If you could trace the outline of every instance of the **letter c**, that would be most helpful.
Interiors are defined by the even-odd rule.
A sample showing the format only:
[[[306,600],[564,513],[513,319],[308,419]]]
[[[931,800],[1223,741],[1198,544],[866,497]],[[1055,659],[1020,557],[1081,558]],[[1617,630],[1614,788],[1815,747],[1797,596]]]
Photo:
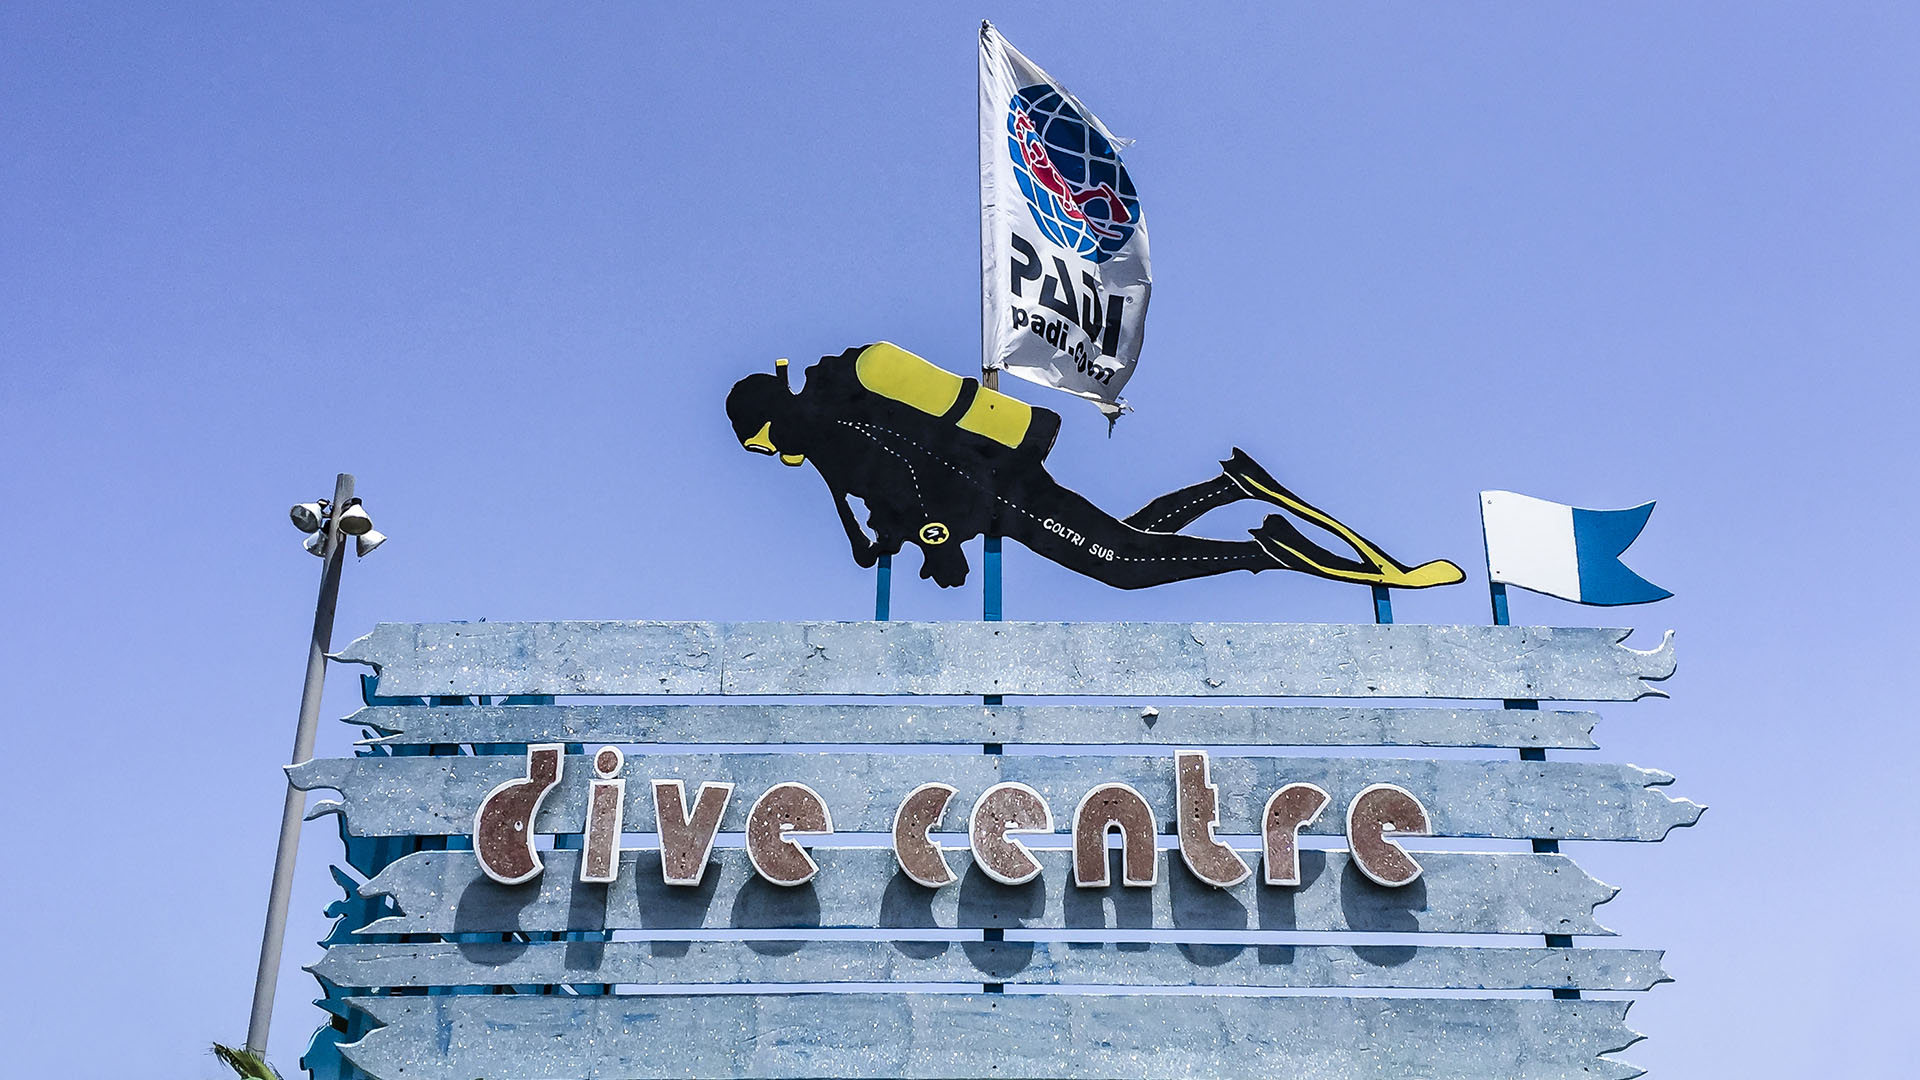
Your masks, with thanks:
[[[1039,793],[1027,785],[1010,781],[996,784],[985,791],[976,802],[970,815],[969,834],[974,861],[989,877],[1004,884],[1015,885],[1025,884],[1040,875],[1042,867],[1025,845],[1009,836],[1014,833],[1044,833],[1053,831],[1054,825],[1050,807]]]

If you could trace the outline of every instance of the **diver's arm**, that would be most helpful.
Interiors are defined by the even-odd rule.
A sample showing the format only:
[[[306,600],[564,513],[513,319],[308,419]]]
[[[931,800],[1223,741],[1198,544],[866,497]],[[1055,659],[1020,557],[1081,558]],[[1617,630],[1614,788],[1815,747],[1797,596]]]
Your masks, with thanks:
[[[850,542],[854,559],[861,568],[871,568],[877,563],[878,554],[873,543],[867,536],[855,517],[844,492],[832,489],[836,509]]]

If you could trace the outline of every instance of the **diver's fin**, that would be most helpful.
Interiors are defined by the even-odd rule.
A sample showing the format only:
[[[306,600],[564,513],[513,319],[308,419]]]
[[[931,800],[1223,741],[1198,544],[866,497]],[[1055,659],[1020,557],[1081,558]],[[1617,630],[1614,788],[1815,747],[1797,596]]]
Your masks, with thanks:
[[[1271,514],[1266,517],[1260,527],[1249,532],[1269,555],[1277,559],[1289,568],[1311,573],[1327,569],[1353,574],[1373,573],[1374,567],[1353,558],[1334,554],[1309,538],[1284,514]]]
[[[1436,560],[1410,568],[1390,560],[1369,565],[1336,556],[1310,541],[1285,516],[1276,514],[1268,517],[1260,528],[1250,534],[1265,552],[1286,568],[1338,581],[1411,589],[1450,585],[1464,580],[1464,571],[1448,560]]]
[[[1252,532],[1253,538],[1268,555],[1285,568],[1337,581],[1407,589],[1426,588],[1453,584],[1464,580],[1464,574],[1458,566],[1446,560],[1435,560],[1410,569],[1394,567],[1356,568],[1350,560],[1338,560],[1331,565],[1315,559],[1288,542],[1286,537],[1269,532],[1264,528]]]
[[[1413,568],[1400,562],[1333,516],[1308,503],[1282,485],[1237,446],[1228,460],[1220,463],[1227,476],[1251,496],[1280,506],[1336,534],[1354,548],[1363,561],[1384,577],[1422,582],[1418,584],[1398,584],[1373,578],[1341,578],[1345,580],[1365,580],[1397,587],[1415,588],[1449,584],[1464,580],[1464,573],[1449,561],[1439,559]],[[1328,570],[1340,569],[1337,560]]]
[[[1410,568],[1394,559],[1358,533],[1331,515],[1307,502],[1282,485],[1237,446],[1229,459],[1221,464],[1227,475],[1252,497],[1278,505],[1339,536],[1356,550],[1362,559],[1384,569],[1390,566],[1406,573]]]

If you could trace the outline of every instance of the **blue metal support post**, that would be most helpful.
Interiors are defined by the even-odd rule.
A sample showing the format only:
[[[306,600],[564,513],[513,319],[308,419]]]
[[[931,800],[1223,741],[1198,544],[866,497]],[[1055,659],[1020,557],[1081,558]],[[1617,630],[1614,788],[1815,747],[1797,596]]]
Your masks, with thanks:
[[[1490,582],[1490,595],[1494,625],[1511,626],[1507,590],[1504,583]],[[1559,853],[1558,840],[1536,838],[1531,841],[1532,850],[1537,853]],[[1573,948],[1572,935],[1547,934],[1544,941],[1549,948]],[[1538,701],[1525,699],[1508,699],[1503,702],[1504,708],[1520,710],[1538,710]],[[1518,751],[1521,761],[1547,761],[1546,751],[1542,748],[1522,748]],[[1582,994],[1576,989],[1553,989],[1552,994],[1555,999],[1579,1000]]]
[[[983,538],[983,621],[995,622],[1002,621],[1002,537],[989,534]],[[983,941],[1004,941],[1004,929],[990,928],[982,931]],[[998,743],[984,743],[983,752],[991,756],[1003,753],[1003,745]],[[1004,983],[982,983],[984,993],[1004,993]],[[985,695],[982,703],[987,706],[999,706],[1003,700],[1001,695]]]
[[[1375,585],[1371,586],[1375,618],[1376,624],[1386,625],[1393,623],[1392,606],[1390,589],[1385,585]]]

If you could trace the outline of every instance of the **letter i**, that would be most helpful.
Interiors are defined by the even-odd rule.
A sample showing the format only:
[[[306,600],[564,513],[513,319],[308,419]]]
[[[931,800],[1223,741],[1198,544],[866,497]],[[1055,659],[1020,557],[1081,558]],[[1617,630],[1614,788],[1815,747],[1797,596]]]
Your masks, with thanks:
[[[579,881],[591,883],[611,883],[617,878],[623,822],[625,779],[616,777],[623,767],[623,753],[615,747],[603,747],[594,758],[596,778],[591,785]]]

